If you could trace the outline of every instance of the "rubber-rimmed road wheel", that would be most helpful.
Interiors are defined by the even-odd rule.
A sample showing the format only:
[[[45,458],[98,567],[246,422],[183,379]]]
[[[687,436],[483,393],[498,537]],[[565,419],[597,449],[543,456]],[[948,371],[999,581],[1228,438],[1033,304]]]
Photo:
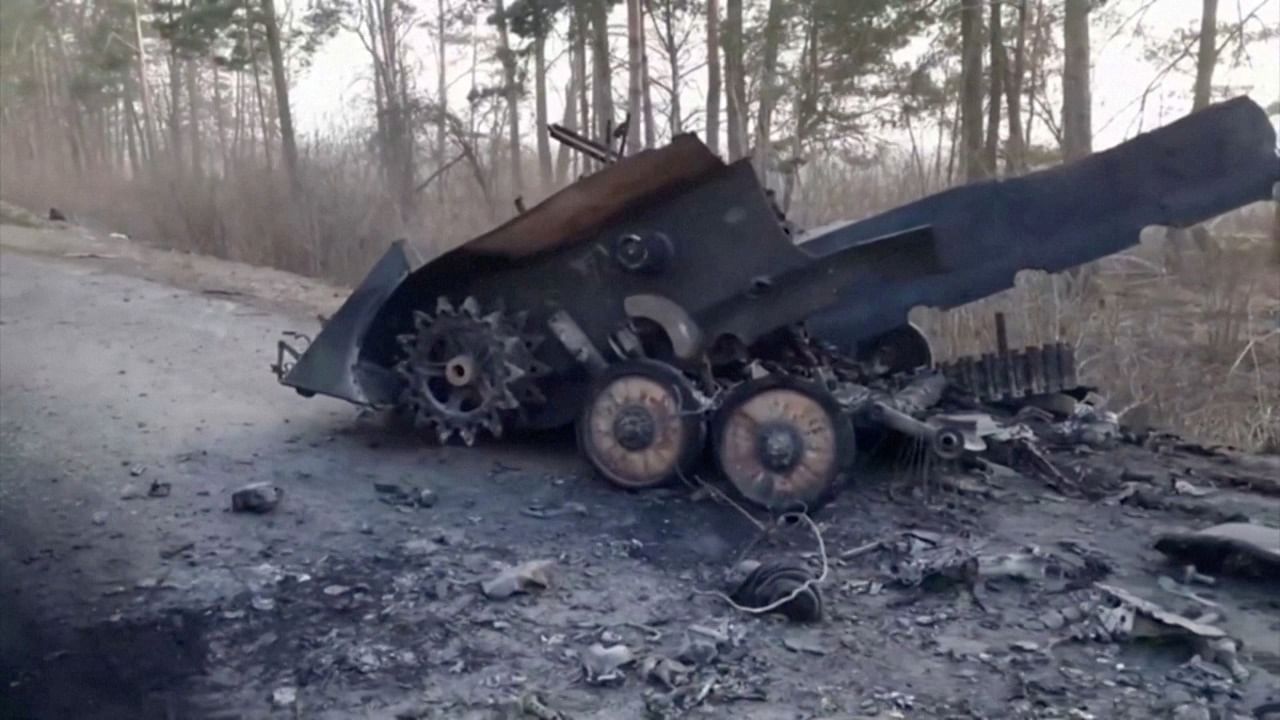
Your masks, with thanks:
[[[713,450],[719,470],[746,499],[775,512],[818,509],[833,497],[853,458],[855,445],[852,427],[829,392],[814,383],[782,375],[773,375],[741,384],[729,392],[713,420]]]
[[[614,365],[595,381],[577,425],[578,448],[598,472],[613,484],[629,489],[649,488],[664,484],[691,467],[700,455],[705,442],[705,424],[690,383],[678,370],[665,364],[649,360],[631,360]]]

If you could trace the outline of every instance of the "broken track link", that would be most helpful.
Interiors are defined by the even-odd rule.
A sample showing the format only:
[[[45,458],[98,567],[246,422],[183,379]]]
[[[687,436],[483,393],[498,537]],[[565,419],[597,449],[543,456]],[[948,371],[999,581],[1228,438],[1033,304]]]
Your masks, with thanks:
[[[1064,342],[1049,345],[1032,347],[1006,353],[991,353],[959,359],[937,366],[951,384],[972,395],[978,400],[995,402],[1015,400],[1031,396],[1069,391],[1078,387],[1074,348]]]

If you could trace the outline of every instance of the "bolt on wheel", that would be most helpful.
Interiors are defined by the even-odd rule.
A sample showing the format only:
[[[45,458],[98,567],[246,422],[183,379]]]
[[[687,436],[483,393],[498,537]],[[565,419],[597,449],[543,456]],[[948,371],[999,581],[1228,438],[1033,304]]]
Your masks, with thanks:
[[[741,384],[729,393],[715,418],[713,447],[717,463],[722,473],[746,499],[771,510],[816,509],[830,499],[854,452],[853,429],[839,411],[838,405],[828,392],[814,384],[782,376],[773,376]]]
[[[693,390],[686,379],[674,368],[654,361],[628,361],[611,367],[596,383],[578,423],[578,443],[581,451],[601,475],[614,484],[629,489],[647,488],[663,484],[690,467],[701,451],[705,440],[705,430],[701,415],[696,409]]]

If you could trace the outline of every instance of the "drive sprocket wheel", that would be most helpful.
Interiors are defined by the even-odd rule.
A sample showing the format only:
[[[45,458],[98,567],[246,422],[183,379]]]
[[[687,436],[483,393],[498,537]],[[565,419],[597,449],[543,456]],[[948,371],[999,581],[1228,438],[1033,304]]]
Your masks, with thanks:
[[[705,441],[705,425],[692,387],[681,373],[668,365],[649,360],[630,360],[610,367],[594,384],[577,426],[579,448],[596,470],[610,482],[627,489],[640,489],[661,485],[691,467],[701,452]]]
[[[419,427],[433,429],[442,445],[456,435],[471,446],[482,429],[497,437],[501,436],[505,424],[523,404],[541,399],[535,380],[547,369],[533,357],[533,352],[540,339],[522,333],[523,318],[509,316],[499,311],[482,314],[478,301],[469,297],[456,307],[446,298],[440,297],[434,314],[414,311],[414,332],[397,337],[404,356],[395,369],[405,383],[400,402]]]
[[[713,448],[716,461],[722,473],[746,499],[773,511],[815,510],[834,495],[839,480],[854,455],[854,439],[851,424],[841,414],[837,403],[830,393],[816,384],[782,375],[774,375],[741,384],[729,392],[713,420]]]

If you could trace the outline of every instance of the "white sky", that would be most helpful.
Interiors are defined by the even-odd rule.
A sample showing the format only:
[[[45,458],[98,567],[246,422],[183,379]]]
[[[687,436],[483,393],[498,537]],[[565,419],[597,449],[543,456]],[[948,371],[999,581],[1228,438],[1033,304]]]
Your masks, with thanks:
[[[1140,131],[1161,125],[1190,110],[1194,57],[1183,63],[1183,72],[1169,73],[1151,95],[1142,111],[1137,100],[1159,72],[1159,66],[1144,59],[1142,43],[1131,36],[1141,7],[1150,4],[1140,21],[1149,37],[1167,37],[1179,28],[1198,26],[1201,0],[1110,0],[1102,10],[1095,11],[1091,28],[1093,115],[1096,150],[1116,144]],[[354,35],[345,32],[329,42],[314,59],[310,67],[294,79],[293,101],[297,126],[304,133],[318,132],[337,125],[348,125],[368,115],[369,63],[366,51]],[[1249,94],[1264,107],[1280,99],[1280,41],[1275,40],[1249,47],[1249,57],[1244,67],[1230,70],[1224,57],[1214,77],[1216,88],[1230,84],[1233,94]],[[1252,27],[1280,27],[1280,0],[1222,0],[1219,9],[1219,23],[1226,25],[1259,8]],[[409,37],[418,71],[417,86],[429,95],[434,93],[436,73],[429,31],[419,28]],[[450,58],[451,107],[463,107],[469,86],[470,48],[454,47]],[[561,57],[550,72],[549,114],[557,122],[563,110],[563,89],[569,76],[567,57]],[[620,6],[610,20],[615,27],[615,52],[625,52],[621,37],[625,27],[625,12]],[[435,0],[410,0],[427,20],[434,20]],[[701,87],[691,87],[683,95],[686,105],[693,106],[704,102]],[[618,74],[614,95],[625,93],[625,74]],[[650,49],[650,68],[664,61],[661,55]],[[522,114],[532,115],[532,99],[524,104]],[[1123,30],[1116,34],[1115,23],[1129,18]],[[706,69],[697,71],[691,79],[702,82]],[[692,37],[701,43],[701,27]],[[549,48],[549,56],[555,57],[557,49]],[[626,110],[619,106],[619,118]],[[522,126],[529,129],[531,118]]]

